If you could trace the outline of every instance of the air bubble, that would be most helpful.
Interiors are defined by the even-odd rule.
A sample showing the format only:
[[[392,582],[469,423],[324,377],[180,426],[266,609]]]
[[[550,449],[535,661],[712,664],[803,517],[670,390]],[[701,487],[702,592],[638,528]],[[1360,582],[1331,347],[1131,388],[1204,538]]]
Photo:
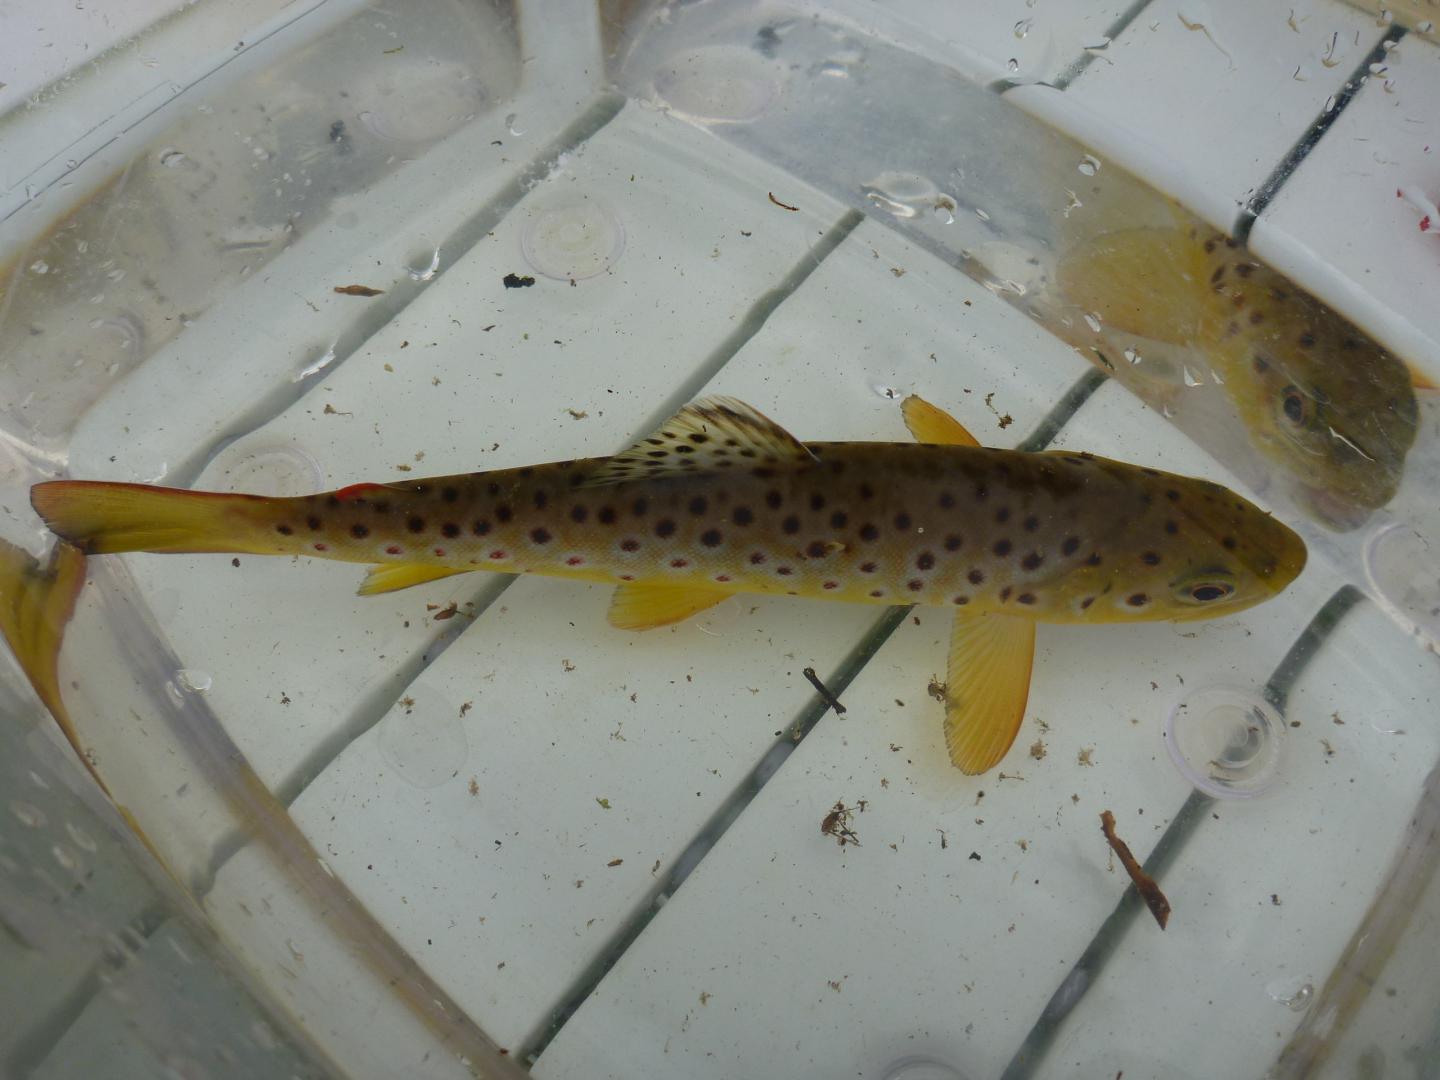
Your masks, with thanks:
[[[887,171],[861,186],[861,192],[872,205],[889,212],[898,218],[909,219],[917,217],[922,210],[934,210],[943,206],[953,212],[956,205],[953,197],[941,191],[934,182],[919,174]]]
[[[187,669],[178,670],[175,677],[176,683],[181,690],[191,693],[202,694],[208,691],[213,684],[213,678],[209,673],[196,669]]]
[[[517,113],[511,112],[505,118],[505,125],[510,135],[516,137],[520,137],[524,135],[525,131],[523,127],[519,126],[519,118]]]
[[[1306,1011],[1313,999],[1315,991],[1312,982],[1303,977],[1290,977],[1273,980],[1265,986],[1265,992],[1275,1001],[1298,1013]]]
[[[1175,706],[1166,721],[1164,732],[1166,747],[1177,769],[1192,785],[1205,794],[1218,799],[1246,799],[1261,796],[1275,787],[1280,760],[1284,723],[1272,707],[1257,695],[1229,687],[1215,687],[1197,692]]]
[[[1083,318],[1091,331],[1097,334],[1101,332],[1102,324],[1098,314],[1090,313],[1086,313]]]
[[[440,263],[440,249],[438,245],[433,251],[427,263],[423,265],[411,265],[406,267],[406,272],[411,279],[418,282],[428,282],[436,276]]]
[[[302,382],[326,369],[336,358],[336,346],[332,343],[321,355],[306,363],[292,378],[292,382]]]
[[[903,391],[891,386],[880,383],[871,383],[871,390],[879,397],[889,400],[898,400],[905,396]]]
[[[1018,39],[1024,39],[1030,31],[1033,25],[1033,18],[1025,18],[1016,22],[1013,27],[1013,34]]]
[[[79,873],[83,867],[80,861],[66,846],[56,844],[51,846],[51,854],[56,863],[64,869],[73,874]]]
[[[98,844],[88,833],[76,825],[66,822],[65,829],[72,842],[83,851],[89,854],[94,854],[98,852]]]
[[[1143,362],[1143,357],[1138,351],[1131,347],[1126,347],[1123,352],[1124,359],[1132,365],[1137,365]]]
[[[42,259],[36,259],[29,267],[31,272],[42,275],[48,273],[50,269],[49,263]]]
[[[1196,377],[1188,366],[1182,365],[1182,375],[1185,386],[1192,388],[1198,387],[1202,385],[1202,380]]]
[[[1020,69],[1020,64],[1018,58],[1010,58],[1007,62],[1007,70],[1013,74],[1018,73]]]
[[[187,155],[178,149],[172,148],[166,148],[159,153],[158,160],[161,165],[167,168],[179,167],[188,161]]]
[[[1095,176],[1100,170],[1102,166],[1100,160],[1092,154],[1086,154],[1077,167],[1079,172],[1086,176]]]

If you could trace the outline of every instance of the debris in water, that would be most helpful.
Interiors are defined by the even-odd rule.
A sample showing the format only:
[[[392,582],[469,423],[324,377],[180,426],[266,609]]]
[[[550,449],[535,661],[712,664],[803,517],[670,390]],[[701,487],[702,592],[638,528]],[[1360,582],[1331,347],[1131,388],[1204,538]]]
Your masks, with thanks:
[[[357,284],[342,286],[333,287],[333,293],[344,295],[362,297],[373,297],[383,294],[384,290]]]
[[[782,202],[776,198],[773,192],[768,193],[769,201],[776,206],[788,211],[795,212],[799,212],[799,207]]]
[[[815,689],[817,693],[826,704],[838,715],[844,714],[847,710],[832,693],[823,684],[812,667],[805,667],[802,673]]]
[[[820,828],[821,834],[834,837],[841,848],[849,844],[860,846],[858,835],[851,827],[851,822],[856,809],[847,806],[841,801],[837,801],[834,806],[823,818]],[[864,801],[857,805],[863,813]]]
[[[536,283],[536,279],[532,276],[523,276],[512,273],[507,273],[502,279],[503,286],[508,289],[512,289],[530,287]],[[486,327],[487,330],[491,328]]]
[[[1145,902],[1161,929],[1165,930],[1171,911],[1170,903],[1154,880],[1147,874],[1133,855],[1127,844],[1116,835],[1114,814],[1106,809],[1101,815],[1102,831],[1110,847],[1118,857],[1129,875],[1137,892]]]

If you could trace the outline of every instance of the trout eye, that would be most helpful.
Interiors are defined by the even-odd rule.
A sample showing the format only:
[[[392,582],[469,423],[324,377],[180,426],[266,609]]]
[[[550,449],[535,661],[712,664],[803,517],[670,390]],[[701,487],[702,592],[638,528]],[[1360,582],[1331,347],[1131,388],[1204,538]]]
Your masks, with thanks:
[[[1227,582],[1202,582],[1193,584],[1188,587],[1188,594],[1190,599],[1198,603],[1208,603],[1225,598],[1233,594],[1234,586]]]
[[[1280,403],[1282,413],[1288,422],[1297,427],[1301,426],[1307,423],[1310,417],[1310,399],[1295,386],[1290,384],[1281,392]]]

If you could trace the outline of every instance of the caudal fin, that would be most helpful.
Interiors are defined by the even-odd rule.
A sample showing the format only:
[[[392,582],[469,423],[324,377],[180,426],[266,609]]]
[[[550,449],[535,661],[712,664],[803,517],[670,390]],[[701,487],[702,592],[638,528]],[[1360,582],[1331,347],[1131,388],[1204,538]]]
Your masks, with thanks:
[[[87,768],[94,773],[62,698],[58,670],[61,644],[85,578],[85,557],[75,546],[62,542],[54,545],[48,565],[42,565],[25,551],[0,539],[0,634],[10,647],[29,682]]]
[[[252,495],[209,493],[125,483],[74,481],[55,481],[36,484],[31,490],[31,505],[55,534],[89,554],[139,551],[173,553],[192,552],[275,552],[274,543],[258,546],[257,509],[268,500]]]

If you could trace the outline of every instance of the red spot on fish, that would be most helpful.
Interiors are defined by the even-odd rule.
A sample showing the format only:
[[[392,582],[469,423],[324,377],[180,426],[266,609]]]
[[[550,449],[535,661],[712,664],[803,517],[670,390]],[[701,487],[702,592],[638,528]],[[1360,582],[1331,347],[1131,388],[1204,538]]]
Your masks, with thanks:
[[[823,583],[823,588],[827,590],[832,590],[838,588],[838,582],[832,581],[827,581]]]
[[[626,581],[633,581],[635,576],[627,574],[618,575],[619,580]]]
[[[496,549],[489,552],[489,558],[493,560],[502,560],[507,558],[507,554],[504,550]]]
[[[729,582],[732,578],[726,574],[717,574],[714,579],[716,582],[723,583]]]
[[[639,548],[639,541],[633,538],[627,538],[621,542],[620,546],[623,551],[630,552],[636,552]]]
[[[1432,221],[1431,216],[1427,214],[1419,221],[1419,228],[1422,233],[1430,231],[1432,227]]]
[[[688,566],[689,564],[688,560],[683,558],[676,558],[671,561],[670,566],[673,568],[683,568]]]
[[[762,552],[757,551],[751,553],[749,560],[752,565],[760,565],[765,563],[768,557]]]
[[[323,543],[315,543],[313,546],[316,551],[324,552],[328,549],[327,545]]]
[[[335,498],[343,502],[352,501],[364,497],[367,493],[384,489],[384,485],[370,482],[350,485],[337,490],[334,494]]]
[[[438,557],[443,557],[445,554],[445,548],[437,547],[433,549],[434,554]]]
[[[385,549],[387,554],[394,555],[398,555],[402,553],[402,548],[397,545],[390,545]]]
[[[584,561],[583,557],[576,555],[572,555],[566,559],[566,565],[573,566],[577,566],[582,565]]]

